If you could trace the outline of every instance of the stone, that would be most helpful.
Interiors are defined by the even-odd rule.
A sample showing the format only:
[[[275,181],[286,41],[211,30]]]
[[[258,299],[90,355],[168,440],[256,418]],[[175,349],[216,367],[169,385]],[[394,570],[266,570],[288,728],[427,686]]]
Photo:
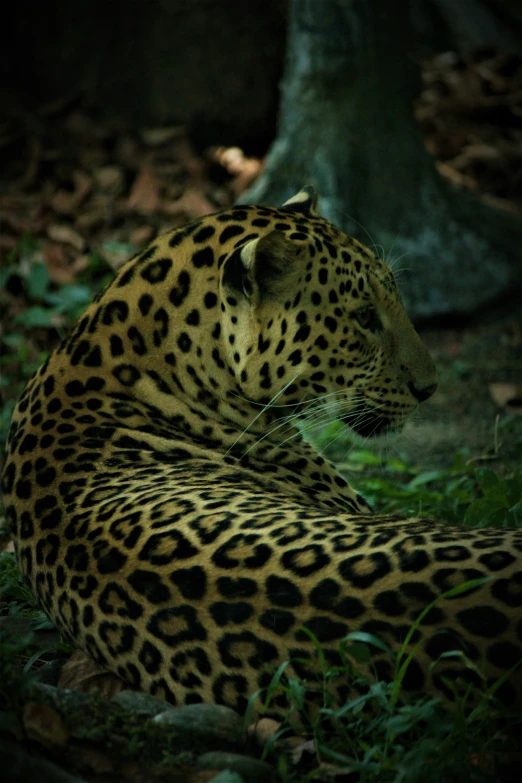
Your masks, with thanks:
[[[247,738],[241,716],[229,708],[221,705],[203,704],[189,705],[182,707],[168,709],[152,719],[153,723],[168,726],[175,729],[196,743],[203,742],[206,746],[221,747],[225,744],[234,748],[242,746]]]
[[[269,783],[280,779],[276,770],[268,764],[255,758],[240,754],[223,751],[206,752],[198,757],[196,763],[199,770],[228,770],[239,774],[245,783]]]
[[[111,701],[116,703],[125,709],[131,711],[135,714],[142,715],[148,717],[153,717],[163,712],[168,711],[170,707],[168,703],[163,700],[151,695],[141,692],[129,690],[124,690],[113,697]]]

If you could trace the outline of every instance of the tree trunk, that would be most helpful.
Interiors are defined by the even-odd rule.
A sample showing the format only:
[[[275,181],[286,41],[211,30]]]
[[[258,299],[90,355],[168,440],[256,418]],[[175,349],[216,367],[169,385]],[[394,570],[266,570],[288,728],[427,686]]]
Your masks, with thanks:
[[[265,171],[241,201],[278,205],[305,184],[314,184],[319,192],[321,214],[367,244],[384,248],[384,255],[399,260],[401,289],[410,313],[417,318],[450,313],[469,313],[506,292],[519,278],[522,223],[511,215],[489,209],[466,191],[457,190],[438,175],[413,116],[412,103],[420,88],[420,70],[411,54],[413,47],[409,0],[291,0],[286,66],[283,80],[277,138],[268,154]]]

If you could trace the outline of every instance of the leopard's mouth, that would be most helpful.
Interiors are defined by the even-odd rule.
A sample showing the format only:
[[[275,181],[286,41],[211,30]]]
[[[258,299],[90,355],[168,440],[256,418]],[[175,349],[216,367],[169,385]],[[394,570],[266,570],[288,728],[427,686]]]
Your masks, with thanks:
[[[396,431],[401,428],[395,424],[387,417],[377,412],[369,406],[361,402],[352,409],[349,414],[344,414],[343,419],[344,423],[353,431],[357,434],[363,437],[374,437],[389,432]]]

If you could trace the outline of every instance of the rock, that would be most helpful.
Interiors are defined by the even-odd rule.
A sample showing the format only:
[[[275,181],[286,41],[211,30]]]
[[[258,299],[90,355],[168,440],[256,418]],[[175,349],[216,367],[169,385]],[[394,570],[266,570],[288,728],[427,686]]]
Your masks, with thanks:
[[[152,717],[169,710],[169,705],[165,701],[154,696],[140,692],[128,690],[123,690],[112,698],[111,702],[115,702],[126,710],[132,711],[132,713]]]
[[[246,737],[242,718],[235,712],[226,706],[206,704],[193,704],[182,707],[168,709],[152,719],[153,723],[170,726],[193,741],[203,743],[207,746],[222,747],[224,743],[235,748],[244,744]]]
[[[240,774],[235,773],[228,770],[225,770],[218,775],[212,779],[212,783],[246,783]]]
[[[240,774],[235,773],[228,770],[225,770],[218,775],[212,779],[212,783],[246,783]]]
[[[197,758],[197,768],[201,770],[228,770],[239,774],[245,783],[269,783],[280,779],[276,770],[268,764],[257,759],[248,756],[222,751],[216,751],[203,754]]]

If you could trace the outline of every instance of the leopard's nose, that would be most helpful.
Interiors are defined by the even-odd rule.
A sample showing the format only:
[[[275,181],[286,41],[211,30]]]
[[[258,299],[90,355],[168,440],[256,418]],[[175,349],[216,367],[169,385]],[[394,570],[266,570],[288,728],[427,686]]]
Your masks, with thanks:
[[[437,382],[422,386],[416,386],[413,382],[409,382],[408,386],[411,393],[418,401],[418,402],[422,402],[429,398],[436,390],[438,386]]]

